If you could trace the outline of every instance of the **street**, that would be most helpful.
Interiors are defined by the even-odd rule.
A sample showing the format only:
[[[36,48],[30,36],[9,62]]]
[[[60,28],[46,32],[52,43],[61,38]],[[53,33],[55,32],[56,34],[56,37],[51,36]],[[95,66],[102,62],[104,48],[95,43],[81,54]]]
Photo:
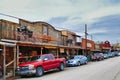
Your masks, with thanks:
[[[30,77],[15,79],[18,80],[120,80],[120,57],[113,57],[115,58],[104,59],[106,60],[95,62],[90,62],[86,65],[82,65],[78,67],[66,67],[64,71],[61,71],[61,72],[57,70],[48,72],[46,73],[41,77]]]

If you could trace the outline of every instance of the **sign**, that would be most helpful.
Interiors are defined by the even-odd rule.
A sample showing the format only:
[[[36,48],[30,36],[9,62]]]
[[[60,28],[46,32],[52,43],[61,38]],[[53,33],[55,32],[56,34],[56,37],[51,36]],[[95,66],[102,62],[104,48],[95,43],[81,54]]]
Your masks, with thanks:
[[[87,43],[87,47],[92,47],[92,44],[91,43]]]
[[[95,44],[94,44],[94,41],[82,38],[82,47],[83,49],[86,49],[86,46],[87,46],[87,49],[94,50],[95,49]],[[87,42],[87,45],[86,45],[86,42]],[[87,40],[87,41],[86,41]]]
[[[64,53],[64,48],[60,48],[60,53]]]

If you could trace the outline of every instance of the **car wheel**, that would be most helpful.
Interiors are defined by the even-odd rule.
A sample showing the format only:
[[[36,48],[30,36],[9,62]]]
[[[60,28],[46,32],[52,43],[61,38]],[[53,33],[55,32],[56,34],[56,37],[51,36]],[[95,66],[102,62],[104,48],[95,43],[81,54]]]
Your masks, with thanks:
[[[59,70],[62,71],[64,70],[64,63],[60,63],[60,65]]]
[[[89,62],[86,60],[85,63],[86,64]]]
[[[36,70],[36,76],[41,77],[44,73],[43,67],[37,67]]]
[[[2,71],[0,71],[0,77],[2,77],[3,73],[2,75]]]
[[[78,62],[78,66],[82,65],[80,64],[82,63]]]
[[[27,77],[24,75],[19,76],[22,78],[23,78]]]

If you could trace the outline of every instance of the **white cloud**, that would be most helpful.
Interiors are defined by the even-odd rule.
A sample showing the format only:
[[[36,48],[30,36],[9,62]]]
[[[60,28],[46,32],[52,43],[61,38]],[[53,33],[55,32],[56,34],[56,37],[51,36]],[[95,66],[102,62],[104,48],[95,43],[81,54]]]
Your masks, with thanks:
[[[1,0],[0,5],[0,11],[8,14],[14,15],[20,17],[29,19],[34,20],[46,20],[44,21],[48,20],[53,17],[66,16],[70,16],[75,17],[73,16],[77,17],[76,16],[82,17],[81,23],[82,22],[89,22],[90,20],[93,21],[90,19],[94,17],[89,14],[92,14],[94,15],[94,13],[97,9],[99,13],[99,10],[102,6],[102,9],[104,9],[103,0],[90,0],[92,1],[86,0],[51,0],[53,1],[49,0],[11,0],[13,1],[7,0]],[[97,18],[97,15],[96,16]]]
[[[103,29],[93,29],[88,32],[91,34],[95,34],[98,33],[96,34],[105,33],[110,32],[108,30],[104,28],[105,29],[101,28]]]
[[[94,12],[83,15],[83,19],[84,18],[87,20],[92,20],[103,17],[110,15],[113,15],[120,14],[120,9],[119,11],[120,7],[120,6],[111,6],[109,7],[105,7],[95,11]]]
[[[108,15],[120,14],[120,5],[115,5],[107,6],[110,2],[111,1],[99,0],[90,0],[92,1],[86,0],[51,0],[53,1],[49,0],[1,0],[0,3],[0,12],[12,15],[29,20],[33,21],[37,20],[41,21],[47,21],[54,17],[69,17],[67,21],[60,25],[63,26],[73,26],[81,24],[85,24],[86,23],[90,25],[91,24],[97,21],[97,19]]]
[[[114,5],[108,6],[108,5],[110,2],[109,1],[107,2],[103,0],[71,0],[39,0],[1,0],[0,3],[0,12],[16,16],[22,18],[32,21],[38,20],[41,21],[49,21],[51,18],[56,17],[68,17],[68,20],[64,22],[61,24],[56,24],[62,27],[70,28],[77,26],[75,25],[85,24],[87,23],[89,25],[95,22],[100,18],[105,16],[117,14],[120,14],[120,6],[118,5]]]

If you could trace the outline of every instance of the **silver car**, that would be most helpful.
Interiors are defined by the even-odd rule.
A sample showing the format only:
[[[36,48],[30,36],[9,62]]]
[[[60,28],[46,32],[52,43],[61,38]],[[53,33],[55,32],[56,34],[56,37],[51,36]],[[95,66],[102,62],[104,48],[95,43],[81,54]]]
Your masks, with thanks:
[[[87,64],[88,61],[86,56],[81,55],[77,55],[73,57],[66,61],[66,66],[80,66],[82,64]]]

